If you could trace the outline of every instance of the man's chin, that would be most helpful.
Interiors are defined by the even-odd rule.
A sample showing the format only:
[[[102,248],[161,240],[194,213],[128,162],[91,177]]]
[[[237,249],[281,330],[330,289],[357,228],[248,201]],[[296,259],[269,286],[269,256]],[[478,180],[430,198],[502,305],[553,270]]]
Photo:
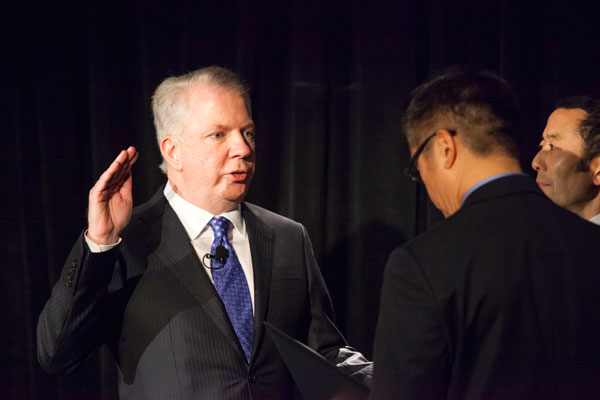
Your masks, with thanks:
[[[231,187],[227,188],[222,195],[223,198],[228,201],[234,203],[239,204],[243,201],[246,196],[249,186],[250,185],[244,184],[236,184]]]

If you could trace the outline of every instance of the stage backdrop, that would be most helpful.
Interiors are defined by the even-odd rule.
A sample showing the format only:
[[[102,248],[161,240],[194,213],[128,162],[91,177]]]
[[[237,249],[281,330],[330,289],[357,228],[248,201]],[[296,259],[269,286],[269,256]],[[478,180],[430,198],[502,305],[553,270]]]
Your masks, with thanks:
[[[409,155],[398,124],[408,93],[432,72],[452,63],[482,65],[498,72],[516,87],[522,102],[526,135],[522,166],[528,170],[548,113],[557,97],[575,94],[600,95],[597,11],[588,5],[554,0],[520,2],[495,0],[361,2],[357,1],[280,1],[113,1],[78,1],[16,2],[2,13],[1,111],[2,153],[1,238],[3,274],[0,281],[1,321],[0,397],[10,399],[115,399],[116,374],[111,357],[104,349],[73,377],[50,378],[40,370],[36,359],[35,330],[37,319],[74,240],[86,225],[87,193],[97,178],[121,149],[134,144],[141,155],[133,171],[135,204],[145,201],[165,179],[157,167],[160,161],[150,112],[150,98],[155,87],[164,78],[215,63],[241,72],[252,88],[253,115],[257,128],[258,169],[248,200],[303,223],[307,227],[336,308],[338,325],[352,345],[371,356],[383,269],[390,251],[440,219],[421,188],[401,175]]]

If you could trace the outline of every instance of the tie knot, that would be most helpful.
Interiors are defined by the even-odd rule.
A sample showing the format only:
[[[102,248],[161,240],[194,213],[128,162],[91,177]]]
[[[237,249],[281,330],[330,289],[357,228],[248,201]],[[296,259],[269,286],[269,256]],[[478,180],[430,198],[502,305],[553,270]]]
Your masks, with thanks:
[[[219,217],[215,217],[210,220],[209,224],[213,230],[215,235],[215,238],[219,238],[224,236],[227,237],[227,233],[229,226],[230,222],[227,218],[220,216]]]

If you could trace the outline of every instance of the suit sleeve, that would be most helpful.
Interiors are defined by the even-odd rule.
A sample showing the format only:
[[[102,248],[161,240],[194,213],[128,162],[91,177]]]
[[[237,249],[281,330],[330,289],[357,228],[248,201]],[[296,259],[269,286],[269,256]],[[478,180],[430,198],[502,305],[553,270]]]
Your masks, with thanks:
[[[374,348],[374,370],[373,385],[371,399],[446,399],[449,377],[447,337],[447,331],[433,292],[418,262],[407,250],[400,248],[392,253],[387,263],[384,277],[379,316],[376,332]]]
[[[315,259],[310,239],[303,225],[302,230],[304,246],[304,256],[308,275],[311,318],[308,336],[308,345],[314,349],[346,373],[355,377],[365,384],[370,385],[372,373],[372,363],[366,359],[363,355],[347,345],[346,341],[335,325],[333,319],[334,312],[329,294],[319,268]]]
[[[40,314],[37,327],[37,353],[40,364],[45,371],[51,374],[69,374],[87,361],[91,357],[104,341],[104,334],[107,328],[107,306],[106,297],[117,259],[118,247],[103,253],[91,253],[81,234],[68,257],[58,282],[54,285],[51,296]]]

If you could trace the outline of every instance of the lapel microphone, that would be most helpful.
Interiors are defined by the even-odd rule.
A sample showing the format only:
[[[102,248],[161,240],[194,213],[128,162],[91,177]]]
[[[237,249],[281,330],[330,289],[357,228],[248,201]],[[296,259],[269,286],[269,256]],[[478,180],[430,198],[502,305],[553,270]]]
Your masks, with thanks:
[[[216,269],[222,269],[225,265],[229,257],[229,252],[224,246],[218,245],[215,250],[215,254],[206,253],[202,258],[202,263],[205,268],[213,270]],[[206,264],[205,259],[215,259],[219,265],[215,267]]]

